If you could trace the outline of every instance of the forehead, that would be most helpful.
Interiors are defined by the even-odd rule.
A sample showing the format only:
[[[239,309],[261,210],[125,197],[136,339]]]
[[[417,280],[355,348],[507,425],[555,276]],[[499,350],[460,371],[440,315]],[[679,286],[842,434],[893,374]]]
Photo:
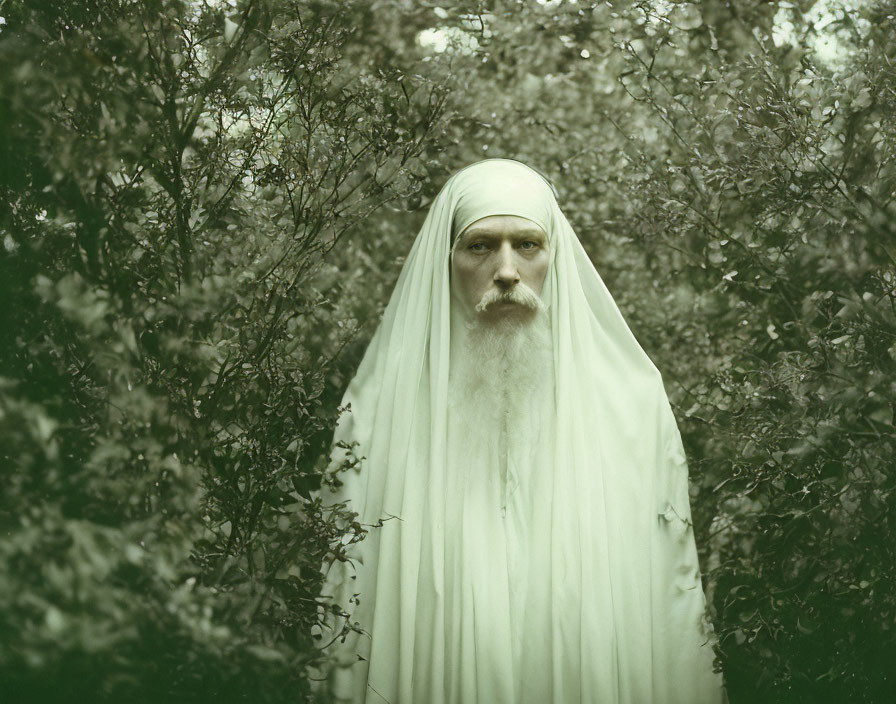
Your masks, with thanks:
[[[518,216],[498,215],[496,216],[489,216],[476,221],[466,228],[462,234],[460,239],[468,239],[475,236],[482,237],[527,237],[545,240],[547,235],[542,228],[531,220]]]

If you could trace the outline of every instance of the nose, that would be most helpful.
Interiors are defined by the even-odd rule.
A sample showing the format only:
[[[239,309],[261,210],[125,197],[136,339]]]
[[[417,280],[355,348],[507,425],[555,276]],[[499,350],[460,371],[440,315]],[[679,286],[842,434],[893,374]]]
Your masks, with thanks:
[[[514,258],[512,248],[506,244],[499,249],[497,262],[493,280],[496,285],[503,290],[508,290],[512,288],[520,281],[519,271]]]

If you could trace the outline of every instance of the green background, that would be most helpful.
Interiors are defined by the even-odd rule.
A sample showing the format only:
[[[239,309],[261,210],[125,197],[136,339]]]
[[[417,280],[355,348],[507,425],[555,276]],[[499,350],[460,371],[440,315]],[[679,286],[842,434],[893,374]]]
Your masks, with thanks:
[[[0,699],[5,702],[309,702],[322,561],[341,557],[341,536],[364,537],[348,511],[323,512],[311,492],[340,478],[325,462],[341,395],[361,356],[431,199],[453,170],[484,157],[516,157],[544,171],[556,183],[564,210],[643,347],[662,372],[689,456],[696,538],[731,703],[893,702],[896,655],[894,493],[896,372],[896,128],[896,4],[869,0],[652,2],[263,0],[195,1],[4,0],[0,6]]]

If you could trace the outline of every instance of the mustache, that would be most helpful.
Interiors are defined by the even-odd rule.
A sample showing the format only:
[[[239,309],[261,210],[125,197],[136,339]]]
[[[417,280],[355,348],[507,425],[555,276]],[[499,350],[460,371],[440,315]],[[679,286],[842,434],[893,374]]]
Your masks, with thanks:
[[[489,289],[483,296],[475,308],[476,313],[484,313],[488,307],[496,303],[513,303],[518,304],[536,311],[540,311],[546,308],[544,301],[536,294],[532,288],[520,281],[511,289],[507,291],[502,291],[495,289]]]

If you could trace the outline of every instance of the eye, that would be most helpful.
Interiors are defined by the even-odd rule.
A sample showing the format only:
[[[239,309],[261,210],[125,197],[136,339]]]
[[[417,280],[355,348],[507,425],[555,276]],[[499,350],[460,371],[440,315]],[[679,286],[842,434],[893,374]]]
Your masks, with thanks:
[[[468,248],[469,250],[475,252],[484,252],[488,249],[485,244],[481,242],[471,244]]]
[[[537,242],[531,241],[525,241],[520,244],[520,248],[524,250],[529,251],[536,249],[540,246]]]

